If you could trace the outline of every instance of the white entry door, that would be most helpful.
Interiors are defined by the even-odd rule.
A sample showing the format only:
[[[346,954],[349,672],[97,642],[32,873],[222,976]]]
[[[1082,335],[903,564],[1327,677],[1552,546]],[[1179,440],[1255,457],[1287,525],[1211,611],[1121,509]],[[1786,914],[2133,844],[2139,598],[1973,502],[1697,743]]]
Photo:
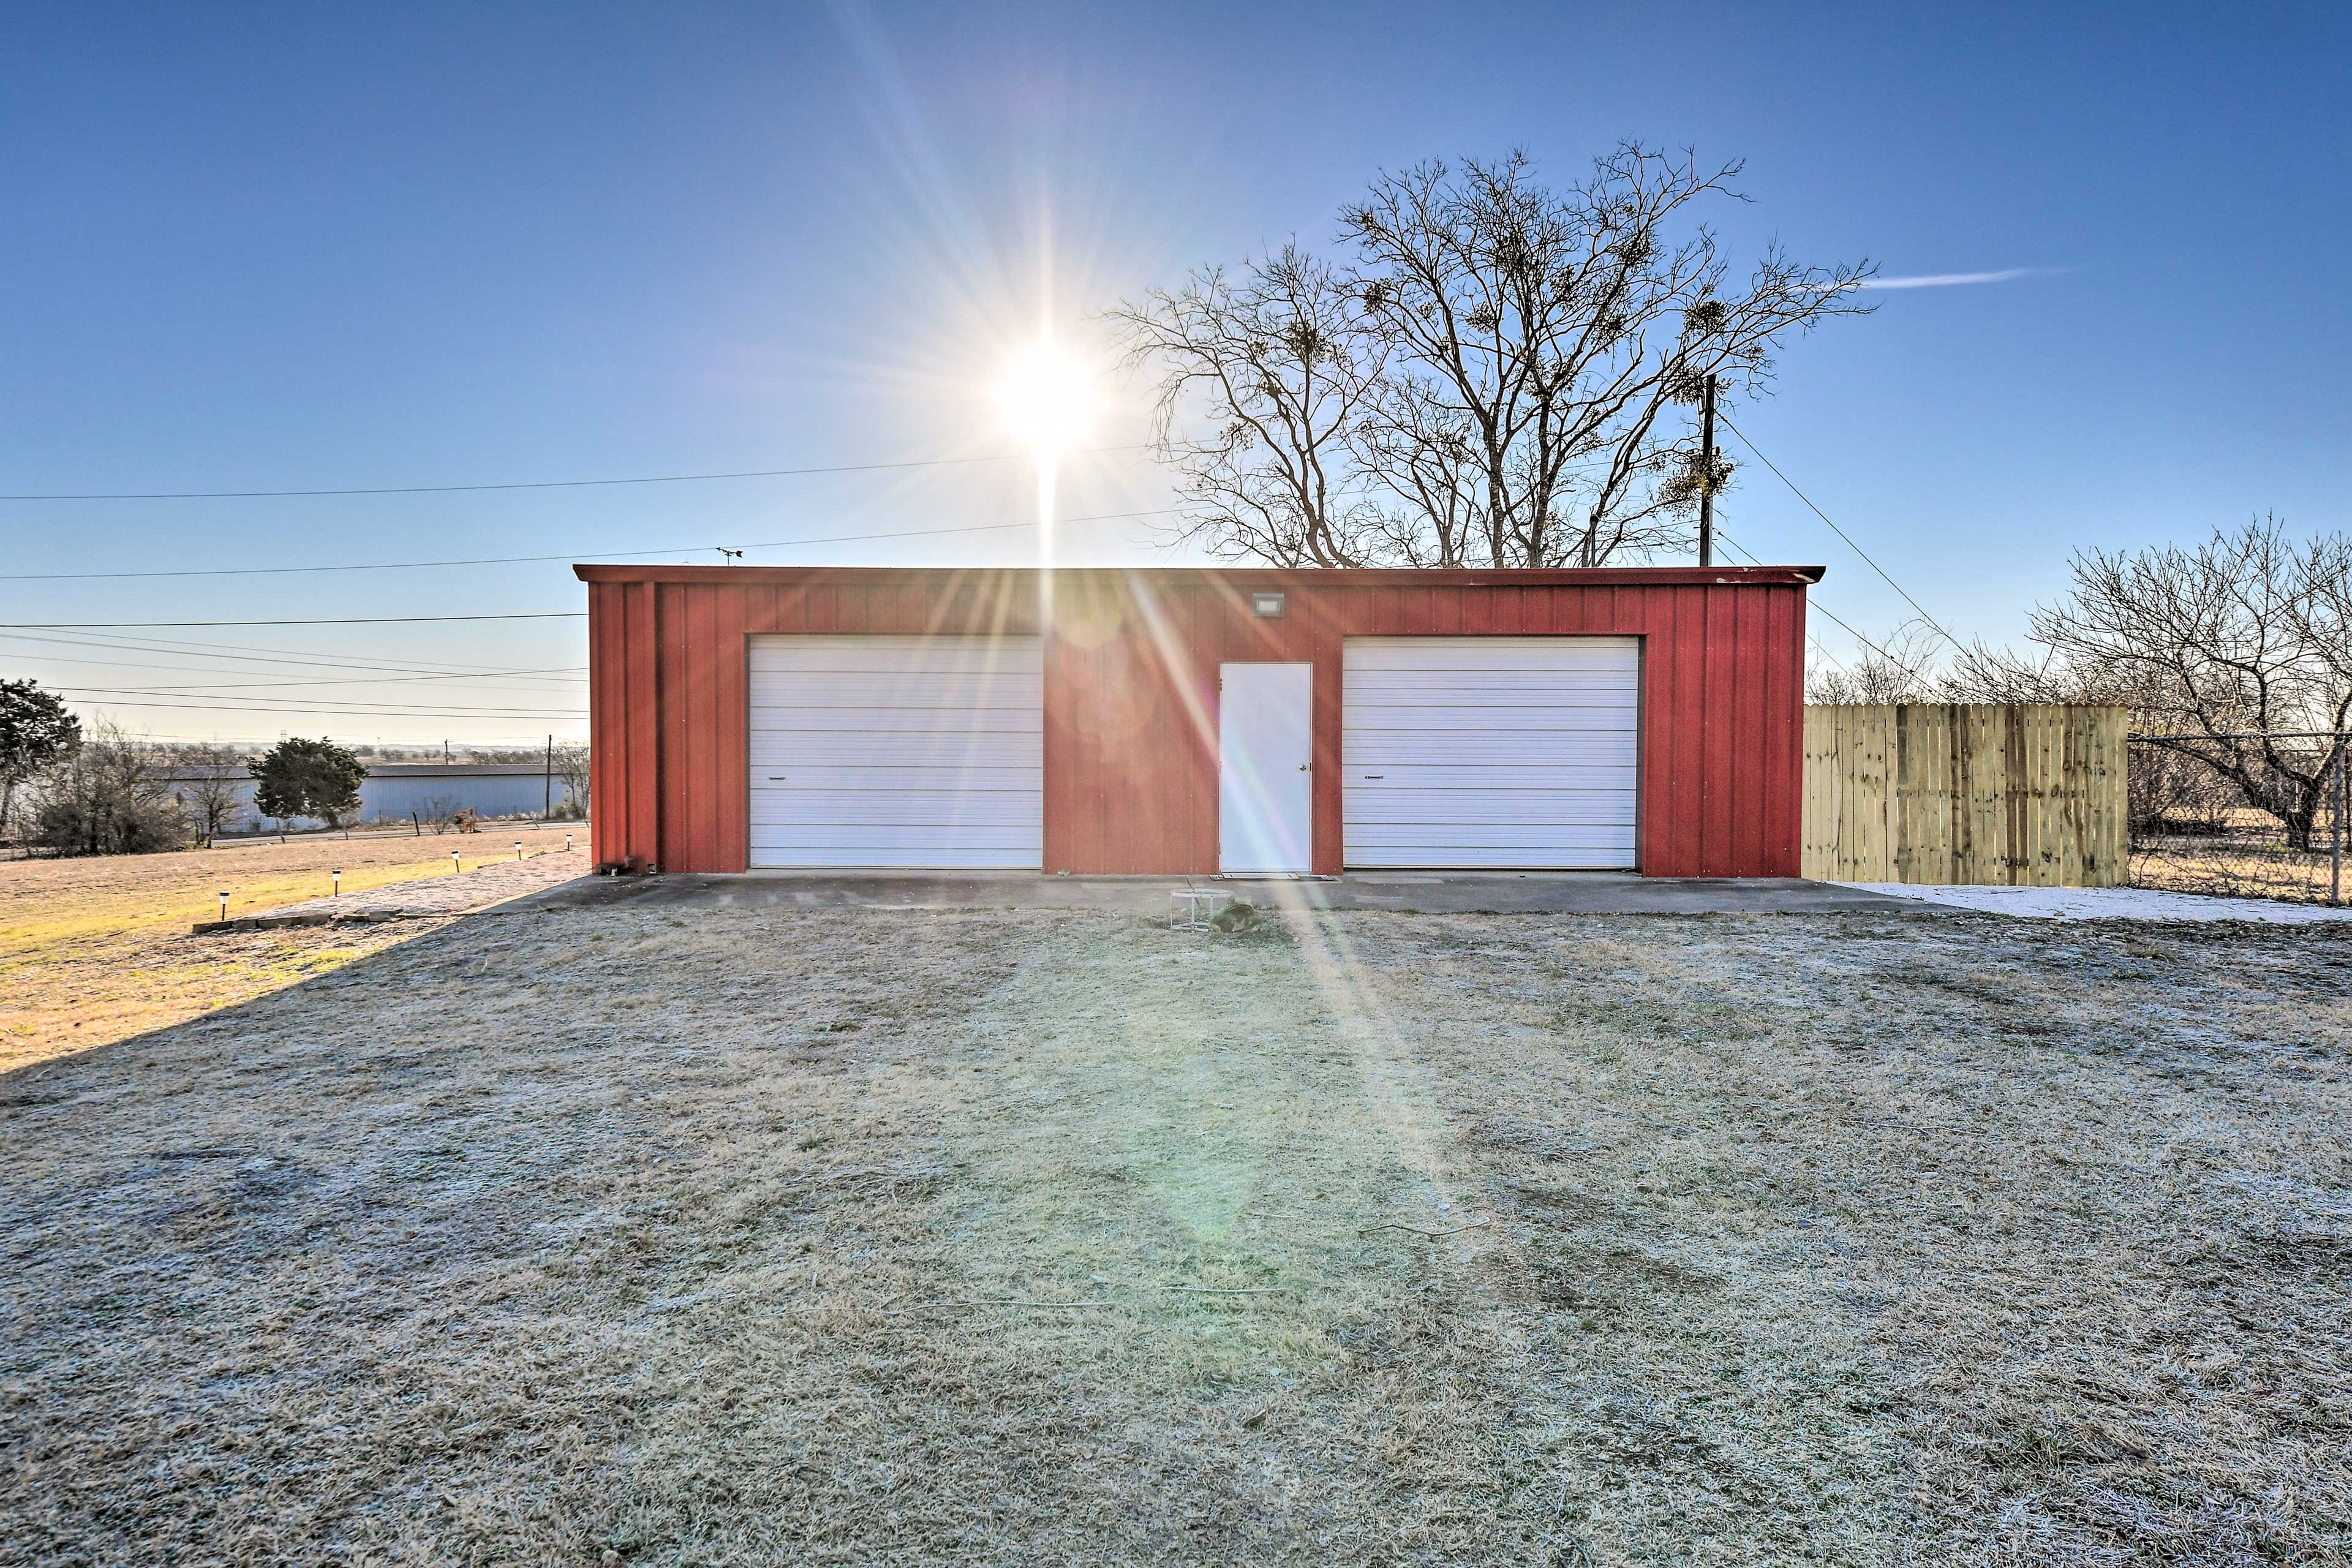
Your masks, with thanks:
[[[1349,868],[1634,868],[1637,860],[1641,648],[1633,637],[1351,637],[1345,642],[1343,671],[1343,830]]]
[[[753,636],[749,647],[750,865],[755,868],[1040,868],[1043,845],[1042,650],[1036,637]]]
[[[1307,872],[1311,868],[1312,807],[1312,666],[1305,663],[1225,663],[1221,668],[1220,732],[1220,870],[1228,874],[1277,875]]]

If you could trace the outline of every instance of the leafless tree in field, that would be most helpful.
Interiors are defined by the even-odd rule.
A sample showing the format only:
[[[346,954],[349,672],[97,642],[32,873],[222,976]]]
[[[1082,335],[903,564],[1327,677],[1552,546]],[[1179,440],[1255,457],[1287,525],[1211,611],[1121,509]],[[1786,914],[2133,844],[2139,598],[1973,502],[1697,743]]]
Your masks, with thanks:
[[[1709,376],[1719,377],[1719,406],[1768,387],[1775,346],[1830,317],[1860,313],[1870,266],[1804,267],[1771,248],[1739,279],[1697,210],[1706,202],[1737,200],[1738,163],[1712,168],[1627,142],[1564,192],[1543,185],[1525,154],[1384,173],[1340,217],[1347,260],[1327,264],[1290,246],[1231,279],[1218,268],[1113,312],[1131,362],[1160,369],[1160,454],[1178,469],[1193,506],[1189,526],[1226,554],[1322,565],[1546,566],[1644,558],[1686,541],[1702,490],[1724,487],[1728,465],[1703,473],[1691,411]]]
[[[1347,442],[1364,413],[1379,374],[1379,346],[1361,331],[1347,283],[1328,263],[1308,257],[1293,243],[1232,273],[1220,266],[1201,269],[1175,290],[1154,289],[1139,304],[1123,304],[1110,313],[1130,366],[1151,363],[1165,367],[1155,407],[1155,451],[1181,475],[1189,514],[1178,535],[1202,538],[1221,556],[1257,558],[1286,565],[1349,565],[1367,554],[1367,530],[1378,521],[1355,478]]]
[[[590,809],[590,747],[584,743],[573,744],[556,744],[551,753],[554,774],[569,795],[570,803],[579,815],[585,816]]]
[[[174,781],[171,790],[184,808],[199,843],[207,846],[247,811],[247,802],[243,786],[249,783],[245,756],[231,746],[192,742],[172,748],[168,757],[173,767],[194,771],[195,777]]]
[[[160,774],[166,762],[162,748],[145,738],[131,735],[110,722],[100,720],[92,725],[83,743],[52,767],[39,781],[39,797],[32,840],[56,853],[70,855],[146,853],[185,847],[188,828],[182,806]]]
[[[2124,707],[2135,732],[2163,731],[2174,723],[2160,686],[2146,670],[2115,664],[2090,667],[2045,647],[2027,651],[1992,647],[1980,639],[1958,648],[1946,670],[1934,680],[1937,701],[2007,704],[2095,704]],[[2244,801],[2236,786],[2200,760],[2176,750],[2147,748],[2133,754],[2126,771],[2128,816],[2135,836],[2170,833],[2219,834],[2226,829],[2230,810]]]
[[[1848,667],[1817,665],[1808,675],[1806,700],[1813,705],[1874,704],[1969,700],[1955,691],[1950,677],[1937,674],[1933,665],[1943,635],[1920,620],[1904,624],[1874,649],[1866,649]]]
[[[2283,820],[2291,847],[2306,848],[2336,766],[2336,741],[2304,736],[2340,734],[2352,712],[2352,538],[2332,533],[2297,543],[2274,517],[2265,517],[2189,547],[2078,553],[2067,598],[2034,611],[2031,637],[2052,655],[2053,675],[2077,689],[2107,691],[2133,705],[2135,727],[2145,733],[2189,737],[2156,743],[2200,763],[2242,790],[2246,800]]]

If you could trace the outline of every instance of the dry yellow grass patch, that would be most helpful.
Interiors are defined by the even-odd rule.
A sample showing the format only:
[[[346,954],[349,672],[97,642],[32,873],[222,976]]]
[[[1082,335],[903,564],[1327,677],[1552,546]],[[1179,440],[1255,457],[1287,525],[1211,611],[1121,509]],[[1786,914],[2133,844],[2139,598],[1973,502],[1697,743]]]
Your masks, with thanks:
[[[449,873],[453,849],[467,867],[513,858],[519,837],[528,856],[561,849],[567,831],[584,858],[587,830],[578,825],[475,835],[319,837],[244,843],[171,855],[0,861],[0,1070],[109,1043],[277,989],[415,934],[416,930],[292,931],[196,940],[187,928],[218,914],[217,890],[230,891],[230,914],[251,913],[327,894],[331,869],[341,868],[344,893]]]

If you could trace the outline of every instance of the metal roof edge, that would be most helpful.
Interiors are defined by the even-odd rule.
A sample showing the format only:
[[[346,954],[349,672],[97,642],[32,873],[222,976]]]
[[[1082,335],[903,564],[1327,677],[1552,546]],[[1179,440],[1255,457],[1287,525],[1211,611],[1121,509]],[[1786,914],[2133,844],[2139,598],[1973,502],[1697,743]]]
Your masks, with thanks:
[[[1822,565],[1695,566],[1643,566],[1580,568],[1479,568],[1468,569],[1261,567],[1208,566],[1055,567],[1047,570],[1056,578],[1131,576],[1213,579],[1237,584],[1357,585],[1617,586],[1808,584],[1819,582],[1827,571]],[[912,577],[1003,577],[1036,575],[1040,568],[1007,566],[850,566],[641,564],[582,563],[573,564],[574,576],[585,583],[788,584],[877,582]]]

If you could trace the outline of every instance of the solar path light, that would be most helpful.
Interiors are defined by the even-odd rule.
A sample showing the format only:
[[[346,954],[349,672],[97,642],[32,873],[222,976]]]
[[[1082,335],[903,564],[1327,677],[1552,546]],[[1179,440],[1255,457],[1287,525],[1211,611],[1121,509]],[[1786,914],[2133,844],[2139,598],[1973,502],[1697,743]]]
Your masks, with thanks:
[[[220,920],[225,922],[226,919],[226,913],[229,893],[226,890],[219,890],[217,894],[220,909]]]
[[[340,881],[341,874],[340,868],[330,871],[333,881],[331,897],[340,897]]]

